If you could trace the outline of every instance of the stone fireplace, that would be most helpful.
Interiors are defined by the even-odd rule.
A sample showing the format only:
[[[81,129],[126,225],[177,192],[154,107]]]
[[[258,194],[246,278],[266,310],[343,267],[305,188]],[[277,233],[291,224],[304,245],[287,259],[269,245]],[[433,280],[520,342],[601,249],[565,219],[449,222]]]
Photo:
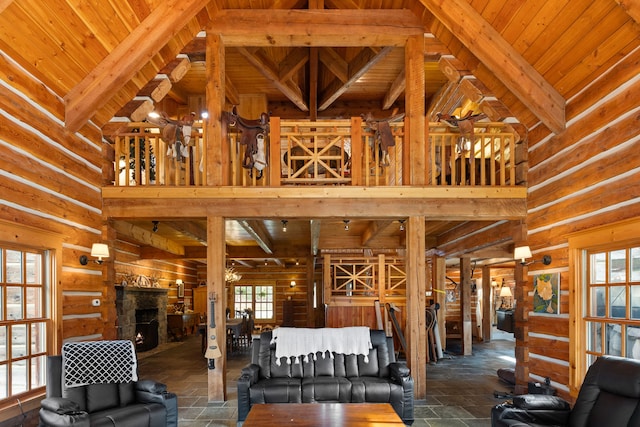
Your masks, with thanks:
[[[144,329],[148,338],[157,341],[153,343],[147,342],[136,346],[138,351],[146,351],[156,346],[167,342],[167,319],[168,289],[160,288],[147,288],[127,286],[116,286],[116,306],[118,322],[118,338],[137,342],[136,335]],[[157,321],[157,340],[155,336],[155,325]],[[149,325],[153,325],[154,331],[149,331]]]

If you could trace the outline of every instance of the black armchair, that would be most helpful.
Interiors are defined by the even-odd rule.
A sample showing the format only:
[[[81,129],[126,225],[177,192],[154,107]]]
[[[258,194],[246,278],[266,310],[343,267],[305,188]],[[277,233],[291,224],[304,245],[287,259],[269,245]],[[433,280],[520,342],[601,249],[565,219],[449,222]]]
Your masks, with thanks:
[[[571,410],[569,403],[557,396],[528,394],[514,397],[512,402],[505,402],[492,408],[492,427],[514,427],[567,426],[576,427],[599,426],[615,427],[640,426],[640,361],[612,356],[601,356],[595,361],[586,374],[575,404]]]
[[[94,362],[87,362],[86,366],[94,372],[92,380],[84,384],[69,386],[69,372],[65,370],[65,364],[61,355],[47,356],[47,367],[46,399],[42,399],[40,413],[40,427],[101,427],[105,426],[130,427],[177,427],[177,396],[173,393],[167,392],[165,385],[151,380],[137,380],[137,374],[132,381],[122,381],[113,371],[114,364],[125,365],[124,371],[135,369],[134,360],[135,354],[130,341],[98,341],[89,343],[67,343],[63,348],[84,345],[83,350],[98,351],[111,346],[117,349],[131,347],[130,353],[123,353],[126,357],[121,358],[101,352],[104,357],[97,357]],[[85,366],[78,364],[71,368],[74,374],[81,374],[75,378],[82,378],[82,371]],[[92,381],[98,375],[104,376],[105,380],[101,382]]]

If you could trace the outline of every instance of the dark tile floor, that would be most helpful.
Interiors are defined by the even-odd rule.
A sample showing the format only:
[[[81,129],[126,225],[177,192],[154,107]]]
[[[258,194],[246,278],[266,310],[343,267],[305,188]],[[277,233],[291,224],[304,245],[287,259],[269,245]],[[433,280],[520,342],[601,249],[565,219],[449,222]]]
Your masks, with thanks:
[[[474,343],[472,356],[461,356],[456,354],[454,341],[438,362],[427,366],[427,400],[416,401],[414,427],[425,427],[490,426],[490,408],[503,400],[493,397],[494,390],[511,391],[507,385],[499,380],[496,374],[498,368],[515,367],[513,335],[496,332],[492,341],[488,343]],[[165,344],[158,348],[139,355],[139,372],[141,378],[151,378],[167,384],[169,390],[178,395],[179,411],[179,427],[198,427],[237,426],[236,382],[241,368],[247,363],[249,356],[247,352],[228,356],[227,401],[209,403],[207,396],[207,366],[200,350],[200,336],[188,336],[183,342]]]

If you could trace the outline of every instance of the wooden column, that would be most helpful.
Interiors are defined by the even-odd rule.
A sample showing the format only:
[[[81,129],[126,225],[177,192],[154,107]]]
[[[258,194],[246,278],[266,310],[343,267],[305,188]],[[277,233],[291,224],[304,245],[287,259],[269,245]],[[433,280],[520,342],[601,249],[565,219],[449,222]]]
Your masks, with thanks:
[[[425,260],[425,218],[421,216],[414,216],[408,218],[406,248],[406,268],[407,276],[406,307],[406,322],[405,333],[408,349],[407,361],[414,381],[414,398],[419,399],[426,399],[426,350],[426,328],[425,309],[426,305],[425,286],[427,282]]]
[[[492,282],[491,275],[491,270],[489,266],[482,266],[482,333],[483,341],[487,342],[491,341],[491,330],[493,305],[492,296],[494,291],[491,282]]]
[[[206,122],[206,132],[207,138],[204,142],[205,159],[207,160],[206,168],[205,186],[226,186],[229,175],[229,149],[227,141],[223,141],[223,131],[221,125],[221,117],[224,110],[225,96],[225,56],[223,43],[219,34],[207,33],[206,44],[206,67],[207,83],[205,88],[207,111],[210,117]]]
[[[208,215],[207,220],[207,239],[208,243],[207,250],[207,318],[211,319],[212,315],[209,300],[212,296],[216,296],[215,309],[215,318],[217,343],[223,356],[215,360],[215,369],[208,369],[208,400],[212,402],[226,401],[226,328],[225,324],[226,318],[225,312],[226,308],[225,287],[225,252],[226,248],[225,237],[225,221],[223,217]]]
[[[472,355],[472,328],[471,305],[471,288],[470,284],[471,274],[471,262],[470,258],[460,258],[460,295],[462,335],[462,351],[463,355]]]
[[[520,263],[516,261],[514,273],[515,282],[514,296],[515,306],[514,317],[515,325],[514,336],[516,340],[515,356],[516,360],[515,374],[516,380],[516,387],[515,392],[519,394],[526,393],[528,388],[529,374],[528,325],[528,311],[531,309],[526,290],[528,286],[528,268]]]
[[[424,35],[408,37],[405,47],[405,68],[406,78],[405,101],[405,136],[403,150],[403,175],[402,179],[403,185],[425,185],[427,176],[427,146],[425,142],[425,91],[424,58]]]
[[[314,283],[315,279],[314,274],[314,264],[315,258],[310,256],[307,260],[306,267],[307,299],[306,297],[307,311],[307,318],[306,323],[307,327],[312,328],[316,326],[315,315],[316,317],[316,311],[314,308],[314,302],[317,306],[321,306],[314,299]],[[319,293],[319,289],[316,287],[316,293]]]

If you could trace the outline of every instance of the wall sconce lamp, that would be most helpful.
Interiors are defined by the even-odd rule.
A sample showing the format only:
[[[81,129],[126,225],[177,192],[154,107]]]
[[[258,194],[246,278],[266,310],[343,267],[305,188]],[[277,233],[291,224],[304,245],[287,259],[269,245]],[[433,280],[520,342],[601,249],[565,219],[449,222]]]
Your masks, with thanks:
[[[281,220],[282,226],[282,232],[286,232],[287,230],[287,225],[288,221],[286,220]]]
[[[532,258],[532,254],[529,246],[519,246],[515,248],[514,255],[514,259],[520,259],[520,263],[524,266],[533,264],[533,262],[539,262],[535,260],[528,262],[525,260],[528,258]],[[542,264],[547,265],[551,264],[552,260],[551,255],[544,255],[542,259],[543,260],[539,260]]]
[[[103,258],[109,258],[109,250],[108,245],[99,243],[93,243],[91,251],[91,257],[98,258],[98,259],[93,261],[101,265],[103,262]],[[87,265],[89,261],[88,257],[86,255],[82,255],[79,259],[80,265]]]
[[[183,284],[183,280],[181,279],[177,279],[175,283],[176,283],[176,286],[179,286]]]
[[[290,283],[290,287],[292,288],[296,286],[296,283],[293,279]]]
[[[345,231],[349,231],[349,228],[350,220],[346,219],[347,220],[343,220],[344,224],[344,229]]]

